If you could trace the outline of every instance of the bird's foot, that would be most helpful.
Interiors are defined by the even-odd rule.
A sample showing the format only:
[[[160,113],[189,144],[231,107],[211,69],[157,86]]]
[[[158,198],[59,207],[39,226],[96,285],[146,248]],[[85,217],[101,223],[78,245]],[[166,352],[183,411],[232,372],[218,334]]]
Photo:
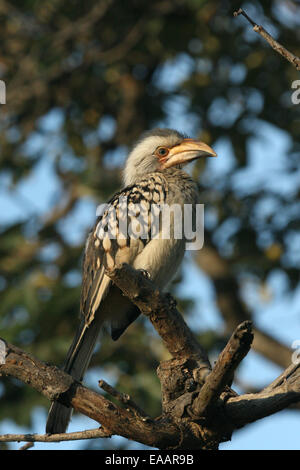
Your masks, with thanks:
[[[149,272],[148,271],[143,269],[140,269],[138,270],[143,276],[144,277],[149,280],[151,280],[151,276]]]

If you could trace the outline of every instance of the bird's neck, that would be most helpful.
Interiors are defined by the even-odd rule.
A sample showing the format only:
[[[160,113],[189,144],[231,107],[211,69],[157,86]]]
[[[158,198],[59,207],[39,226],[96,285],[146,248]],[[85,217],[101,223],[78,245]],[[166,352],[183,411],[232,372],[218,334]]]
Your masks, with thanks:
[[[198,191],[196,182],[192,179],[190,175],[179,167],[173,167],[164,171],[163,173],[168,185],[169,203],[176,203],[183,204],[187,203],[192,204],[196,203],[198,200]]]
[[[198,198],[198,191],[197,186],[195,182],[188,173],[181,169],[180,165],[163,170],[159,170],[141,175],[139,174],[135,174],[135,177],[130,179],[130,181],[125,179],[125,185],[127,181],[127,186],[138,184],[141,180],[145,180],[149,175],[149,178],[154,177],[156,175],[161,177],[160,181],[165,181],[167,197],[168,203],[178,203],[180,204],[189,203],[193,204],[197,202]]]
[[[191,179],[187,172],[182,169],[181,165],[177,165],[170,168],[164,170],[163,173],[167,179],[172,178],[176,178]]]

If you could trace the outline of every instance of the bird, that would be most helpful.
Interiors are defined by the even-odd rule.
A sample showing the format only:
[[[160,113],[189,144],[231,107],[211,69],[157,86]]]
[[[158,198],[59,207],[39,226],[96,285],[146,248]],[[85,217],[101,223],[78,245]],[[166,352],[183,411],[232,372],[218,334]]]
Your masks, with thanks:
[[[72,376],[76,381],[81,382],[90,362],[100,331],[104,324],[110,324],[111,338],[116,341],[140,314],[137,307],[130,302],[113,283],[105,271],[125,262],[146,274],[157,287],[163,290],[167,288],[181,264],[185,251],[185,238],[174,237],[174,230],[170,232],[170,237],[161,237],[161,225],[152,232],[153,218],[152,207],[177,204],[180,208],[189,203],[193,208],[199,202],[199,194],[196,182],[182,168],[187,164],[201,157],[217,156],[210,146],[199,140],[190,138],[177,130],[165,128],[155,128],[143,133],[129,152],[123,172],[124,187],[112,197],[100,212],[92,229],[88,235],[83,256],[82,283],[80,306],[80,323],[67,355],[63,370]],[[62,433],[66,432],[73,409],[57,401],[52,401],[49,412],[45,431],[50,434]],[[127,216],[131,231],[121,226]]]

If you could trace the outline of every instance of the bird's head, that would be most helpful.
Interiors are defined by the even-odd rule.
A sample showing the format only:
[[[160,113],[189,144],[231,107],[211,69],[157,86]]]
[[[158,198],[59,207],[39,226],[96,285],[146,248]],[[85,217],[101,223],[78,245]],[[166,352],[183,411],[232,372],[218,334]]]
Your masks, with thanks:
[[[133,184],[136,180],[151,172],[160,171],[170,168],[184,165],[200,157],[207,156],[217,156],[211,147],[201,141],[188,138],[176,131],[171,129],[154,129],[143,134],[134,146],[129,155],[124,170],[124,181],[125,185]]]

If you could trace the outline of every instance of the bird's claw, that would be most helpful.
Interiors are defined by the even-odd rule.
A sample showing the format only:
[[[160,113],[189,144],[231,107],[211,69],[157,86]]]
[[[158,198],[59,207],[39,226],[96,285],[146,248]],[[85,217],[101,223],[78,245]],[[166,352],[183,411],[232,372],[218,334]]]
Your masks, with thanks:
[[[149,280],[151,280],[151,276],[149,272],[148,271],[143,269],[139,269],[139,271],[143,276],[144,277]]]

